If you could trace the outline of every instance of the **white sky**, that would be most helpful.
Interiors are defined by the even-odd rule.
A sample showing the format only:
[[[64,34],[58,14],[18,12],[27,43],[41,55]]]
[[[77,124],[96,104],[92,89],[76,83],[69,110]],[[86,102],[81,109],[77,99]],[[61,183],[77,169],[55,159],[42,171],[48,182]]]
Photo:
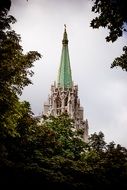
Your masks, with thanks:
[[[88,119],[89,125],[89,134],[101,131],[104,133],[106,142],[113,141],[127,147],[127,90],[126,86],[127,78],[127,73],[119,68],[110,69],[110,65],[114,59],[122,54],[122,47],[125,45],[126,41],[125,37],[121,38],[114,43],[106,43],[105,38],[108,33],[105,29],[99,29],[95,30],[90,27],[90,21],[96,16],[91,11],[91,0],[29,0],[28,2],[25,0],[12,0],[12,5],[10,13],[17,19],[17,23],[13,27],[17,33],[21,35],[22,42],[21,43],[25,52],[32,50],[36,50],[43,55],[42,59],[35,62],[33,70],[35,74],[32,78],[33,85],[30,85],[24,89],[21,99],[29,101],[31,104],[32,110],[36,115],[40,115],[43,109],[43,105],[47,98],[50,91],[50,87],[56,79],[60,62],[60,59],[62,47],[62,40],[64,28],[64,24],[66,24],[69,41],[69,49],[72,74],[73,80],[75,84],[78,84],[79,90],[79,96],[81,104],[84,108],[84,117]]]

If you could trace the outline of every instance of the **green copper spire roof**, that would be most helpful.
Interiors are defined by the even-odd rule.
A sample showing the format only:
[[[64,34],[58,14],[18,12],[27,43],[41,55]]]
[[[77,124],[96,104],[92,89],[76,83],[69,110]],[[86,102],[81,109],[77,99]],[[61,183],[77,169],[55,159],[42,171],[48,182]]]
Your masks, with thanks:
[[[57,82],[58,86],[65,88],[71,88],[72,86],[72,77],[71,72],[70,61],[69,54],[68,45],[68,41],[66,29],[66,25],[64,25],[65,27],[63,36],[62,45],[63,43],[62,50],[61,59],[60,66],[58,74],[58,80]]]

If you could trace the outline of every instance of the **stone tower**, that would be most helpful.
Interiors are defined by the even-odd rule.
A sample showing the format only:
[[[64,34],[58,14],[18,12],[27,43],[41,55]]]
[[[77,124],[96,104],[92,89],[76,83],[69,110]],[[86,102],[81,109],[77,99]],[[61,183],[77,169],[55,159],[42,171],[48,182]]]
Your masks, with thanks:
[[[62,51],[60,65],[58,73],[58,78],[56,82],[54,82],[54,85],[51,85],[51,92],[48,98],[48,102],[44,104],[44,110],[43,114],[48,116],[49,115],[57,116],[65,112],[67,112],[71,119],[72,118],[73,119],[75,124],[75,128],[77,129],[81,128],[84,132],[83,138],[87,143],[88,137],[88,123],[87,118],[85,121],[84,118],[84,112],[83,107],[80,106],[80,100],[78,97],[78,86],[73,84],[71,71],[69,54],[68,45],[68,39],[66,30],[66,26],[65,26],[62,43]]]

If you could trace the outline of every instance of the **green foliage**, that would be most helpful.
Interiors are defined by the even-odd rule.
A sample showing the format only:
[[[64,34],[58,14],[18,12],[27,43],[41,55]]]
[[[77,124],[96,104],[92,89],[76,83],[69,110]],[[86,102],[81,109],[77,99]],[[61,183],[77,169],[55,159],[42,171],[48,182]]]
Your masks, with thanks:
[[[71,120],[67,114],[62,114],[63,115],[61,115],[57,117],[50,116],[52,117],[46,118],[44,119],[42,127],[43,127],[43,125],[47,127],[52,131],[54,132],[50,133],[53,135],[54,134],[53,138],[55,139],[51,141],[53,142],[51,143],[55,143],[54,152],[54,154],[61,155],[67,158],[74,159],[79,159],[83,150],[85,145],[84,141],[79,137],[82,135],[79,135],[78,130],[75,130],[74,125],[74,123],[72,119]]]
[[[115,59],[111,65],[111,68],[120,66],[122,69],[122,70],[127,71],[127,49],[126,45],[123,49],[124,53],[119,57]]]
[[[102,149],[105,149],[106,142],[104,140],[104,134],[101,132],[98,133],[100,134],[93,133],[95,134],[91,134],[91,136],[89,138],[89,143],[88,143],[91,149],[93,149],[97,151],[97,152],[102,151],[104,150]]]
[[[92,20],[90,24],[92,28],[98,28],[103,27],[108,29],[109,30],[109,34],[106,38],[106,41],[109,42],[109,41],[114,42],[120,37],[124,34],[123,33],[127,31],[127,13],[126,9],[127,5],[127,1],[125,0],[92,0],[93,2],[92,11],[98,14],[98,16]],[[111,64],[111,68],[116,67],[118,66],[122,68],[122,70],[127,71],[127,66],[126,62],[127,53],[125,49],[123,47],[124,53],[121,57],[115,59],[113,63]]]
[[[12,16],[8,15],[8,10],[6,7],[1,10],[0,11],[0,116],[1,114],[0,121],[0,134],[5,135],[8,133],[11,135],[16,135],[17,133],[15,130],[18,117],[20,117],[20,113],[18,116],[19,109],[20,109],[18,104],[20,104],[19,101],[18,95],[21,95],[23,88],[31,83],[30,77],[33,75],[33,71],[29,69],[33,66],[33,62],[39,59],[41,56],[38,52],[34,51],[31,51],[26,54],[23,53],[23,50],[20,44],[21,40],[20,35],[16,34],[16,32],[11,29],[11,25],[15,23],[16,19]]]
[[[94,4],[92,8],[92,11],[99,14],[100,15],[91,21],[91,25],[93,28],[106,27],[109,29],[109,37],[108,35],[105,40],[114,42],[118,37],[122,36],[123,31],[126,31],[126,25],[123,24],[126,23],[127,23],[127,15],[126,8],[127,2],[124,0],[118,1],[120,0],[93,0],[94,2]]]

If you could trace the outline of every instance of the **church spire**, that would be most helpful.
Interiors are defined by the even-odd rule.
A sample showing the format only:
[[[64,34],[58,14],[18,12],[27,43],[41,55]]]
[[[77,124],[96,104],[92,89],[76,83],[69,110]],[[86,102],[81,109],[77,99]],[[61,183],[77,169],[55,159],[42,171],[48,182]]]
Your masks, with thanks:
[[[62,52],[61,57],[60,66],[58,74],[58,78],[57,85],[63,88],[72,88],[72,77],[71,73],[70,60],[69,56],[68,43],[68,39],[66,29],[66,25],[64,25],[65,29],[64,27],[64,31],[62,43],[63,44],[62,48]]]
[[[84,112],[83,107],[80,106],[80,100],[78,96],[78,86],[73,84],[72,81],[71,71],[69,55],[68,46],[68,39],[66,29],[66,25],[65,25],[62,42],[62,50],[60,64],[58,75],[57,85],[55,82],[51,87],[51,92],[48,98],[48,102],[44,104],[44,110],[43,115],[48,116],[50,116],[51,115],[56,117],[64,113],[66,113],[68,114],[70,118],[74,120],[74,128],[77,130],[81,129],[83,132],[82,137],[85,142],[87,142],[88,138],[88,124],[87,120],[84,120]]]

